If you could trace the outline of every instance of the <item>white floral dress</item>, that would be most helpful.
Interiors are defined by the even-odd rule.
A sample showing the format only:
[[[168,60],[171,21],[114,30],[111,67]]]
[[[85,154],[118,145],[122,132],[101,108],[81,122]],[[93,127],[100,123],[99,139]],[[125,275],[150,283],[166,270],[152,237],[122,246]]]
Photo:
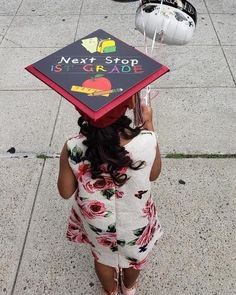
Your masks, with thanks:
[[[134,161],[140,160],[145,161],[145,167],[138,170],[126,169],[121,169],[120,173],[125,172],[130,178],[123,186],[119,187],[115,185],[110,176],[106,171],[106,165],[102,166],[105,185],[98,179],[92,179],[90,172],[90,165],[88,161],[81,161],[81,158],[86,150],[86,146],[82,143],[85,138],[81,134],[67,141],[67,146],[69,154],[69,163],[78,181],[78,188],[75,194],[75,201],[70,214],[67,234],[67,238],[71,241],[78,243],[85,243],[90,244],[92,253],[95,259],[99,261],[100,263],[114,267],[142,269],[146,262],[148,254],[157,240],[162,234],[161,226],[157,217],[156,208],[151,195],[151,188],[149,177],[152,165],[155,158],[157,140],[154,132],[142,130],[140,134],[131,140],[125,147]]]

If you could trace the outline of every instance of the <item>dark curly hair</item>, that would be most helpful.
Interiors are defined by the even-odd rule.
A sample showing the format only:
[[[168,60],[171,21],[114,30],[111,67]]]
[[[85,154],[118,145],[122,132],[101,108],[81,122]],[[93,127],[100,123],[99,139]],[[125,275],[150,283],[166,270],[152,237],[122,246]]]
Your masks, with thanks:
[[[130,140],[137,136],[140,132],[142,127],[138,127],[132,128],[130,125],[132,121],[128,117],[124,115],[112,124],[104,128],[97,128],[91,124],[82,117],[78,118],[78,124],[80,127],[80,133],[84,135],[87,138],[82,143],[87,146],[87,149],[84,156],[83,156],[82,160],[88,160],[91,165],[91,174],[93,179],[99,178],[104,181],[102,174],[101,165],[106,163],[107,167],[107,171],[110,175],[113,181],[116,185],[121,186],[129,179],[127,175],[118,171],[122,168],[125,167],[135,170],[137,170],[143,167],[146,161],[138,161],[134,163],[130,157],[128,152],[124,147],[120,145],[120,136],[125,139]]]

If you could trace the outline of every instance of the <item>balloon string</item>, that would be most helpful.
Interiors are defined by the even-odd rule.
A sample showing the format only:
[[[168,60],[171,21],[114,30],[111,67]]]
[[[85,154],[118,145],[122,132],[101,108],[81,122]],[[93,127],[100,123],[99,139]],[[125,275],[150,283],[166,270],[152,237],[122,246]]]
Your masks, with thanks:
[[[148,48],[146,32],[144,20],[144,15],[142,7],[142,0],[139,0],[141,12],[142,18],[143,31],[145,47],[145,52],[147,56],[148,54]],[[149,84],[147,87],[146,85],[146,92],[144,96],[145,98],[145,103],[146,105],[150,105],[151,101],[151,97],[150,96],[151,88]],[[155,31],[154,34],[152,42],[151,50],[150,55],[151,57],[153,54],[153,52],[155,44],[157,32],[157,27],[158,23],[156,23]],[[160,7],[158,15],[160,14],[162,10],[163,2],[165,0],[161,0]],[[162,33],[161,42],[163,41],[163,37],[164,35],[162,30],[161,35]],[[159,92],[154,96],[154,97],[158,95]]]
[[[144,13],[142,7],[142,0],[139,0],[141,13],[142,17],[143,33],[144,37],[145,51],[146,55],[148,55],[148,48],[146,32],[144,20]],[[150,98],[149,100],[150,94],[150,85],[146,86],[146,93],[144,97],[145,97],[145,105],[149,105],[150,103]]]
[[[152,42],[151,51],[151,56],[153,53],[153,51],[156,39],[157,31],[157,24],[158,24],[156,21],[156,25],[154,34]],[[162,10],[163,2],[163,0],[162,0],[160,4],[160,8],[157,16],[159,16]],[[164,32],[160,32],[158,33],[162,33]]]
[[[143,32],[144,38],[145,48],[145,52],[148,56],[148,49],[147,40],[145,26],[144,19],[144,15],[142,7],[142,0],[139,0],[140,4],[141,13],[142,17]]]

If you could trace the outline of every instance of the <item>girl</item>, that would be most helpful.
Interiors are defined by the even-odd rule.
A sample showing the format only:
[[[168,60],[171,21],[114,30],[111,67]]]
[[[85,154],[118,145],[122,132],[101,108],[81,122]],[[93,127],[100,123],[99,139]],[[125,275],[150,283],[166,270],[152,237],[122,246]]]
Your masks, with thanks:
[[[60,160],[60,168],[58,180],[58,187],[60,194],[63,198],[68,199],[75,193],[75,200],[69,219],[67,238],[71,241],[78,243],[86,243],[90,245],[95,264],[95,271],[103,287],[102,294],[118,295],[118,277],[120,277],[120,285],[123,295],[131,295],[136,294],[137,281],[140,271],[147,261],[148,254],[157,240],[161,236],[162,232],[157,216],[150,189],[150,182],[158,178],[161,168],[161,161],[159,149],[154,131],[152,120],[152,108],[144,105],[143,112],[144,124],[142,128],[138,127],[134,128],[130,126],[131,120],[123,114],[113,122],[104,128],[99,128],[82,116],[78,121],[80,128],[79,135],[67,141],[62,150]],[[131,98],[128,107],[133,107],[133,102]]]

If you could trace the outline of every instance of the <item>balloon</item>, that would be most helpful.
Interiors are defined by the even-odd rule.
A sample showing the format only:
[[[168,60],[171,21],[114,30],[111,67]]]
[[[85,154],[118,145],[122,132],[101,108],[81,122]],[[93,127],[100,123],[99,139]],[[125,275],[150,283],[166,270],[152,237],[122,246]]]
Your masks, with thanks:
[[[188,2],[189,1],[183,0],[142,0],[140,5],[137,10],[136,15],[135,21],[136,27],[140,32],[144,34],[148,37],[157,41],[162,42],[166,44],[173,45],[182,45],[190,42],[193,36],[196,27],[197,19],[197,12],[193,5]]]

